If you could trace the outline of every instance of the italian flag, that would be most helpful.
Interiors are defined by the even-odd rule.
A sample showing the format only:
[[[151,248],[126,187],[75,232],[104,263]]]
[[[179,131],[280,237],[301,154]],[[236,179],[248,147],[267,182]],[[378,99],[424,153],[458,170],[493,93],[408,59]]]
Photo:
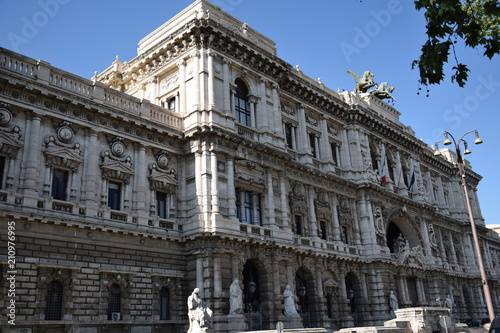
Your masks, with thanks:
[[[383,164],[381,172],[381,181],[382,185],[386,185],[387,183],[386,166],[386,159],[384,156],[383,160]]]

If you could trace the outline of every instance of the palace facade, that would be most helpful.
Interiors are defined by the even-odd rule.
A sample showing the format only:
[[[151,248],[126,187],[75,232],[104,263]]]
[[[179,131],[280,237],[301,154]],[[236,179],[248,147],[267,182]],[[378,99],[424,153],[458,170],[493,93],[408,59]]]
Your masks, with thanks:
[[[88,80],[16,53],[0,48],[0,130],[1,326],[11,332],[187,332],[187,299],[195,287],[213,312],[214,332],[234,332],[275,328],[279,321],[286,327],[324,327],[331,331],[346,327],[379,325],[393,317],[392,293],[399,307],[442,306],[449,295],[453,299],[452,316],[457,322],[488,317],[462,187],[453,152],[443,149],[440,157],[399,120],[400,112],[370,92],[334,92],[277,57],[274,42],[205,0],[197,1],[140,41],[137,57],[124,63],[117,58],[108,69]],[[481,177],[467,164],[466,179],[495,309],[500,312],[500,237],[484,225],[476,190]],[[229,287],[237,279],[243,291],[243,310],[230,314]],[[283,291],[290,285],[299,316],[285,316]]]

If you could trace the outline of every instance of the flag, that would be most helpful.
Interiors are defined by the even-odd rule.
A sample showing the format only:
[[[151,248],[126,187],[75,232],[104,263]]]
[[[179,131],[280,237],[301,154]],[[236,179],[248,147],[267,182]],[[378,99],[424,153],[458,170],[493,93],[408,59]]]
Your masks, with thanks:
[[[408,191],[411,191],[413,185],[415,181],[415,175],[414,171],[413,171],[411,179],[408,187]]]
[[[386,185],[387,183],[386,166],[386,158],[384,158],[383,161],[383,163],[381,175],[381,181],[382,185]]]

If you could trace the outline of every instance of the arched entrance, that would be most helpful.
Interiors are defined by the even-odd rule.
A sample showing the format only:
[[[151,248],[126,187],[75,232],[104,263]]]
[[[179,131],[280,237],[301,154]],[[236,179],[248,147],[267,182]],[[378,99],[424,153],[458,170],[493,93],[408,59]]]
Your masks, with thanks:
[[[260,295],[261,291],[261,287],[258,270],[255,264],[252,260],[247,260],[243,269],[243,285],[244,287],[243,294],[244,312],[247,317],[247,322],[248,330],[262,330],[262,322],[261,299]]]

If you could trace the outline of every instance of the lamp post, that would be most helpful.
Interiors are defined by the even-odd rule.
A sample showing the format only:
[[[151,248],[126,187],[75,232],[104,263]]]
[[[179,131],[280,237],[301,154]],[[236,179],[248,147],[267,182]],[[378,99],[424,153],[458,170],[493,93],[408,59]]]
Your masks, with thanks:
[[[445,145],[454,145],[457,158],[457,163],[465,196],[468,213],[470,221],[477,259],[482,281],[484,294],[490,320],[491,322],[495,318],[494,309],[488,284],[479,242],[469,196],[468,187],[466,181],[466,173],[463,159],[460,148],[460,144],[463,143],[464,147],[464,155],[470,154],[471,152],[466,141],[462,138],[471,133],[475,133],[475,138],[474,144],[480,144],[483,142],[479,136],[477,130],[466,132],[457,142],[452,134],[446,131],[444,133],[445,140],[441,141]],[[439,142],[435,144],[434,156],[442,155],[438,147]]]

